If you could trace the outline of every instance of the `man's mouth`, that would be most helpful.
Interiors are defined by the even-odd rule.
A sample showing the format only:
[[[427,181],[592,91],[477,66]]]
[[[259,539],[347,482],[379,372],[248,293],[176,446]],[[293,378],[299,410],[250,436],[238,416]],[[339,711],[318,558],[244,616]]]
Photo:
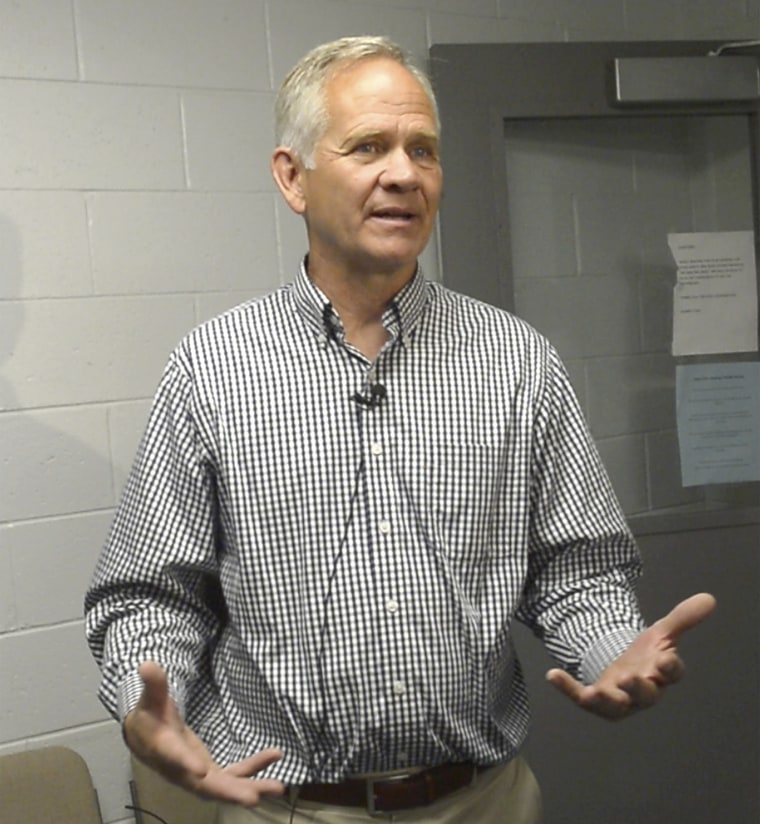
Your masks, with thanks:
[[[398,208],[390,208],[386,209],[379,209],[372,212],[372,217],[392,222],[408,223],[413,220],[416,216],[413,212]]]

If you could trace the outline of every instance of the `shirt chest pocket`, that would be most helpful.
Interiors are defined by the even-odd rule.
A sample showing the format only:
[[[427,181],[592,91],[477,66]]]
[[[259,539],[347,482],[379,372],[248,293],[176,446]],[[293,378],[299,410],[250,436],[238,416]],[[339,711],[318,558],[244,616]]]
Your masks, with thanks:
[[[471,564],[487,552],[506,503],[503,494],[506,470],[505,452],[496,446],[476,444],[446,444],[430,443],[415,454],[407,453],[402,457],[401,494],[413,526],[430,550],[444,554],[450,561]]]

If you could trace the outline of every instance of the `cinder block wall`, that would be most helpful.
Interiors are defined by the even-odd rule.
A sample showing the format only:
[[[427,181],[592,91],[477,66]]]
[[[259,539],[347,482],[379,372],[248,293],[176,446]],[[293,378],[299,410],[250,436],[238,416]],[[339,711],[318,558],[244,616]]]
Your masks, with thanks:
[[[23,0],[0,0],[0,499],[0,754],[55,742],[76,748],[89,761],[107,822],[128,822],[128,763],[117,728],[96,701],[97,673],[83,642],[81,600],[141,432],[152,393],[169,350],[186,330],[213,314],[288,280],[304,248],[301,224],[280,205],[268,172],[273,91],[290,65],[312,45],[344,34],[388,33],[423,59],[430,44],[444,42],[757,37],[760,30],[760,0],[427,0]],[[429,275],[438,276],[434,242],[424,256]]]

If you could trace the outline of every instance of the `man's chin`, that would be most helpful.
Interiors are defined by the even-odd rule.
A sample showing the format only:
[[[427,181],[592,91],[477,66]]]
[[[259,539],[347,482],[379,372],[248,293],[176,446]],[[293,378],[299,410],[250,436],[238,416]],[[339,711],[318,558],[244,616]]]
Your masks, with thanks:
[[[381,244],[368,255],[367,259],[373,262],[378,271],[396,272],[407,267],[415,268],[418,257],[424,249],[424,244]]]

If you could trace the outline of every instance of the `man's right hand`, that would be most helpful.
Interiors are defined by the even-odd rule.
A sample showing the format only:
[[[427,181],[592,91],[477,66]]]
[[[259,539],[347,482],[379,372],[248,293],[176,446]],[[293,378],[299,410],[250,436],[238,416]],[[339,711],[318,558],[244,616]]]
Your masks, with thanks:
[[[125,741],[136,757],[170,781],[205,798],[252,807],[257,805],[264,796],[281,796],[286,788],[281,782],[271,779],[251,779],[259,772],[280,758],[282,754],[279,750],[269,749],[223,768],[215,762],[202,742],[184,723],[174,702],[169,695],[167,675],[160,666],[152,662],[146,662],[139,667],[144,686],[138,705],[125,718],[123,728]]]

